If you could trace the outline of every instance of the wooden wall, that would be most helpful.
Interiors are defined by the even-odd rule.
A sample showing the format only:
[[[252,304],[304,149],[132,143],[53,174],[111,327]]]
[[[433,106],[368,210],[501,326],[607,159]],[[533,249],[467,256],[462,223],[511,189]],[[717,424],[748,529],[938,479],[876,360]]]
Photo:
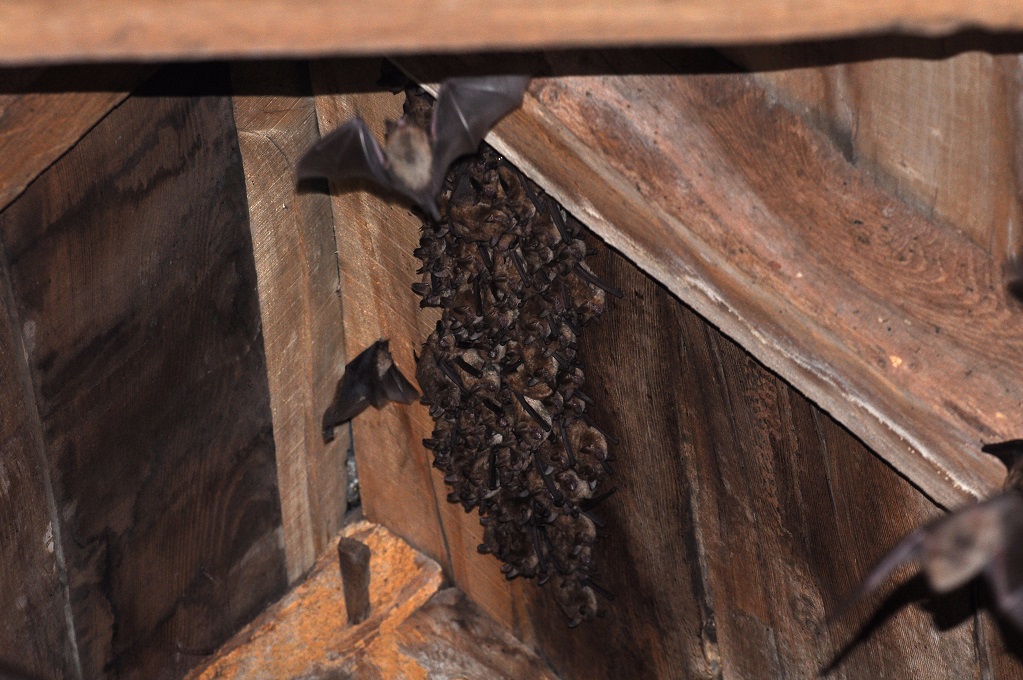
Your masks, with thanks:
[[[74,140],[62,139],[18,175],[0,219],[0,441],[0,579],[0,603],[16,615],[0,626],[0,663],[48,677],[174,677],[305,572],[342,521],[343,450],[355,444],[366,512],[441,562],[451,579],[568,678],[808,676],[835,660],[839,677],[1023,677],[976,591],[964,592],[929,611],[903,604],[917,590],[902,591],[868,637],[837,658],[870,609],[838,622],[825,621],[877,557],[940,509],[839,424],[675,297],[683,294],[701,313],[829,408],[942,503],[958,502],[997,484],[997,465],[975,460],[978,441],[1018,430],[1015,340],[995,266],[1016,243],[1019,57],[1001,48],[978,52],[920,42],[886,52],[864,43],[728,50],[727,61],[704,52],[548,54],[526,107],[498,130],[512,157],[666,287],[596,240],[600,271],[628,295],[582,335],[585,366],[600,423],[617,435],[615,494],[598,509],[608,525],[598,551],[604,584],[618,595],[604,618],[569,632],[550,594],[523,581],[505,582],[493,558],[477,554],[479,520],[445,501],[446,489],[420,442],[433,426],[421,405],[367,411],[329,447],[319,439],[318,422],[346,357],[385,336],[406,376],[414,374],[412,353],[434,325],[411,292],[418,222],[405,208],[353,182],[332,187],[332,196],[295,191],[289,170],[312,139],[358,112],[377,130],[400,113],[400,97],[376,92],[377,60],[264,64],[169,69],[119,106],[124,94],[94,95],[76,128],[85,137],[31,184]],[[851,324],[854,307],[834,304],[849,289],[856,301],[905,314],[905,328]],[[939,381],[943,357],[968,374]],[[847,220],[852,205],[878,220]],[[894,346],[910,363],[896,371]]]
[[[235,130],[226,68],[167,68],[93,128],[0,215],[2,248],[4,451],[0,500],[4,539],[0,547],[4,600],[17,615],[4,620],[0,661],[46,677],[175,678],[283,591],[287,585],[268,387],[241,158]]]
[[[423,407],[389,408],[362,416],[352,424],[368,517],[383,522],[441,561],[456,584],[543,653],[562,677],[808,677],[834,663],[836,677],[904,677],[1023,676],[1023,669],[987,613],[977,614],[978,593],[970,590],[923,610],[906,602],[921,595],[919,588],[902,589],[860,642],[850,645],[877,602],[838,622],[827,622],[869,567],[904,534],[941,511],[834,420],[619,255],[602,247],[605,278],[628,293],[599,323],[585,330],[582,349],[591,393],[599,403],[599,420],[622,439],[614,448],[617,491],[599,510],[609,524],[598,554],[606,569],[603,579],[617,596],[604,618],[570,632],[550,595],[528,583],[502,581],[496,561],[473,550],[481,535],[476,515],[465,515],[444,502],[444,488],[419,441],[432,427]],[[399,347],[399,365],[412,369],[405,350],[424,338],[431,322],[402,311],[413,302],[406,291],[419,264],[408,255],[418,239],[415,219],[351,185],[334,198],[335,221],[346,229],[337,236],[348,339],[365,344],[385,334]],[[344,63],[322,64],[317,109],[325,130],[357,111],[379,128],[384,117],[397,117],[401,99],[387,95],[336,95],[353,76]],[[705,106],[714,98],[713,77],[700,77],[698,100]],[[576,133],[599,134],[599,128],[573,128]],[[389,310],[389,314],[357,314],[354,310]],[[558,103],[553,91],[543,101]],[[601,79],[582,80],[598,88]]]

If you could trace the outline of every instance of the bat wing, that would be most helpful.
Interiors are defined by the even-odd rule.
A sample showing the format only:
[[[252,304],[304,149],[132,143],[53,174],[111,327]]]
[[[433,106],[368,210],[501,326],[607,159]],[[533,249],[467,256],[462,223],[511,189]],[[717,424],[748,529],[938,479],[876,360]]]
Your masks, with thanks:
[[[364,122],[359,118],[354,118],[323,137],[310,148],[298,162],[297,171],[298,179],[323,177],[330,178],[365,178],[391,189],[395,185],[387,170],[384,152]]]
[[[490,129],[503,117],[520,105],[530,77],[518,75],[452,78],[443,82],[433,114],[431,132],[434,148],[433,196],[439,190],[448,169],[452,162],[463,155],[476,153],[480,143]]]
[[[371,405],[371,396],[378,378],[375,370],[374,359],[375,349],[379,343],[375,343],[371,347],[361,353],[346,365],[343,375],[338,384],[334,399],[325,412],[323,418],[324,441],[332,440],[335,427],[355,417]]]
[[[991,502],[997,502],[999,513],[1000,538],[998,549],[993,551],[986,565],[984,573],[990,584],[997,608],[1019,631],[1023,632],[1023,496],[1013,490],[995,497]]]
[[[407,404],[411,403],[420,397],[419,393],[406,377],[393,365],[381,378],[381,386],[383,394],[388,401],[392,401]]]

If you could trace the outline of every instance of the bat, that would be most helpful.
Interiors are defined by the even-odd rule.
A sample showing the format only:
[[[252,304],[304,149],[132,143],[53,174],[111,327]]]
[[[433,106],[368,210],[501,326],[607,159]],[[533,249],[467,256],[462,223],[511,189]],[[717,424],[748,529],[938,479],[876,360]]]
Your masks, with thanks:
[[[1019,630],[1023,632],[1023,483],[1023,466],[1019,462],[1023,457],[1023,439],[982,446],[982,451],[996,456],[1009,468],[1003,492],[981,503],[965,507],[916,529],[896,545],[871,571],[851,599],[853,603],[875,591],[895,570],[911,562],[918,562],[932,591],[947,594],[981,575],[988,580],[998,610]]]
[[[361,118],[353,118],[319,140],[301,158],[297,167],[297,178],[365,178],[409,198],[436,222],[440,219],[436,200],[449,166],[459,157],[477,152],[480,143],[488,131],[502,118],[520,105],[529,80],[529,76],[510,75],[502,76],[450,78],[442,82],[428,131],[405,117],[390,126],[382,148]]]
[[[419,393],[396,367],[390,353],[388,340],[378,340],[346,365],[344,373],[338,384],[333,402],[326,410],[323,417],[323,441],[333,440],[335,427],[352,419],[371,405],[379,409],[391,401],[407,404],[419,398]]]

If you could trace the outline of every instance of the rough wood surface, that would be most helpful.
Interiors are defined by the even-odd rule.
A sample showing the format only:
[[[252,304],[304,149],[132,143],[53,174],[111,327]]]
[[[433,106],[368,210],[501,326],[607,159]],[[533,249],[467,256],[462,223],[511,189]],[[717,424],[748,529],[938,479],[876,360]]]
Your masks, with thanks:
[[[617,492],[593,511],[607,522],[595,557],[605,566],[600,582],[617,596],[603,618],[571,632],[553,615],[555,604],[542,587],[530,600],[522,631],[563,678],[745,677],[814,677],[838,657],[831,677],[977,677],[983,668],[997,669],[997,677],[1023,677],[1023,665],[1006,651],[987,614],[975,615],[970,590],[932,603],[934,615],[896,596],[888,616],[843,656],[837,657],[878,605],[878,599],[832,624],[827,622],[871,565],[905,534],[940,511],[833,420],[624,259],[610,251],[592,266],[601,277],[627,293],[623,301],[611,300],[605,317],[581,332],[580,352],[597,421],[621,438],[611,449]]]
[[[90,60],[187,59],[240,56],[300,56],[549,47],[580,45],[616,45],[777,41],[896,30],[929,34],[944,34],[969,28],[1008,30],[1023,28],[1023,10],[1014,0],[937,0],[927,3],[902,0],[870,5],[852,0],[812,0],[780,3],[772,0],[750,0],[739,6],[724,0],[692,0],[670,3],[647,0],[623,4],[606,0],[565,0],[554,5],[540,0],[508,0],[497,7],[484,0],[464,0],[458,3],[430,2],[411,4],[397,0],[252,0],[241,4],[224,0],[87,0],[71,4],[31,0],[0,6],[0,62],[12,63]]]
[[[40,678],[82,678],[74,632],[69,616],[70,602],[60,532],[61,528],[53,498],[40,423],[15,300],[12,293],[3,251],[0,246],[0,442],[4,442],[0,450],[0,611],[4,612],[0,626],[0,678],[5,670]]]
[[[229,96],[197,96],[201,89],[227,91],[227,69],[204,66],[164,71],[99,124],[0,215],[0,233],[10,264],[11,278],[40,417],[71,590],[71,609],[84,677],[171,678],[195,662],[202,649],[218,645],[286,587],[267,382],[241,163]]]
[[[929,219],[963,231],[997,259],[1023,247],[1023,209],[1020,185],[1021,92],[1023,83],[1019,41],[1004,37],[970,34],[939,41],[892,37],[727,50],[727,57],[755,71],[755,77],[778,101],[827,135],[849,161]]]
[[[467,515],[457,506],[446,502],[448,490],[421,441],[432,434],[433,424],[426,408],[418,403],[407,406],[392,404],[379,411],[367,409],[352,424],[365,516],[386,526],[441,563],[463,590],[503,593],[484,601],[487,612],[504,623],[514,620],[512,592],[520,587],[506,582],[491,558],[478,554],[475,547],[482,541],[482,532],[475,515]],[[419,309],[419,298],[410,290],[420,264],[411,253],[418,244],[420,222],[403,203],[364,184],[347,182],[332,186],[348,356],[354,355],[381,337],[388,337],[397,366],[412,380],[415,373],[413,354],[433,329],[439,316],[436,309]],[[400,118],[403,96],[371,91],[380,73],[380,60],[360,62],[325,62],[314,65],[314,86],[321,131],[332,130],[357,112],[381,136],[385,120]]]
[[[347,625],[336,551],[328,550],[319,560],[307,579],[240,633],[208,663],[188,676],[194,679],[274,680],[280,678],[501,678],[553,678],[543,662],[454,589],[440,590],[442,579],[440,566],[382,527],[365,521],[346,526],[341,537],[367,545],[371,553],[370,597],[372,606],[369,618],[356,626]]]
[[[296,191],[294,168],[299,157],[318,137],[315,107],[309,88],[309,71],[304,63],[276,64],[249,63],[232,65],[235,122],[246,176],[250,225],[259,284],[259,298],[269,380],[278,481],[289,581],[293,581],[309,568],[341,526],[346,508],[346,454],[351,442],[349,428],[339,428],[338,436],[328,444],[323,443],[321,420],[345,364],[341,303],[330,199],[321,193]]]
[[[491,137],[497,148],[536,179],[601,236],[838,419],[940,503],[952,506],[997,489],[1005,472],[977,452],[981,441],[1017,437],[1014,415],[1023,401],[1023,382],[1011,380],[1023,367],[1023,346],[1010,330],[1019,310],[1007,300],[1001,281],[1002,262],[958,230],[928,219],[848,161],[832,140],[774,101],[751,75],[724,72],[732,66],[693,52],[556,55],[543,68],[562,77],[535,80],[523,108],[500,123]],[[466,66],[450,59],[401,63],[428,83]]]
[[[105,115],[127,97],[129,92],[152,69],[135,66],[98,67],[70,67],[7,69],[0,78],[0,154],[5,159],[0,172],[0,211],[24,190],[26,186],[74,144]]]

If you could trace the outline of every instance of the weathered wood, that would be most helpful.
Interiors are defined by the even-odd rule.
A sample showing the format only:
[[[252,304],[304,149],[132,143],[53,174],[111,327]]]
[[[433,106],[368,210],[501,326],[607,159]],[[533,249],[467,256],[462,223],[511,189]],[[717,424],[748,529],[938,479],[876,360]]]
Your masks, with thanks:
[[[352,422],[365,516],[386,526],[441,563],[459,586],[469,592],[494,592],[500,595],[480,599],[488,613],[507,626],[515,620],[510,593],[519,587],[505,581],[492,558],[478,554],[475,547],[482,541],[482,530],[475,515],[466,516],[459,507],[445,501],[448,491],[439,472],[432,469],[431,455],[422,447],[422,439],[430,436],[434,426],[426,408],[419,404],[404,406],[392,404],[379,411],[368,409]],[[418,244],[420,220],[412,215],[406,205],[364,184],[345,182],[332,187],[348,356],[353,356],[381,337],[387,337],[397,365],[409,377],[415,375],[413,353],[433,329],[439,316],[436,309],[421,310],[411,287],[421,263],[411,253]],[[403,97],[384,93],[343,94],[371,91],[380,73],[379,61],[322,63],[314,65],[314,85],[321,130],[330,131],[355,114],[361,115],[380,136],[386,119],[399,119]]]
[[[1023,75],[1017,52],[1023,47],[1018,40],[974,34],[937,41],[893,37],[728,50],[727,57],[755,71],[754,77],[780,102],[826,134],[852,164],[875,178],[886,189],[931,219],[965,232],[997,259],[1023,247],[1023,230],[1018,149],[1020,145],[1019,106]]]
[[[367,544],[371,552],[370,599],[373,605],[369,619],[356,626],[348,626],[336,550],[331,549],[322,554],[308,577],[241,631],[211,659],[187,676],[194,679],[249,680],[308,677],[354,677],[413,678],[426,676],[417,660],[402,649],[395,631],[442,586],[440,565],[415,550],[381,526],[362,521],[345,527],[341,536]]]
[[[15,303],[3,251],[0,246],[0,442],[4,442],[0,450],[0,611],[4,612],[0,626],[0,668],[40,678],[81,678],[76,641],[69,617],[70,601],[60,533],[61,527],[50,483],[41,427]]]
[[[457,588],[448,588],[437,593],[398,628],[397,637],[403,653],[416,660],[431,678],[501,678],[551,680],[557,678],[542,660],[491,618]]]
[[[234,112],[245,170],[250,223],[259,284],[262,330],[266,349],[278,477],[289,581],[293,581],[309,568],[341,526],[346,508],[346,452],[351,444],[350,431],[344,427],[330,444],[323,443],[320,422],[345,364],[339,278],[336,260],[333,222],[329,198],[320,193],[296,191],[294,168],[298,158],[318,137],[315,108],[305,63],[269,64],[233,64]]]
[[[501,122],[490,137],[498,149],[535,178],[601,236],[838,419],[940,503],[951,506],[997,489],[1004,472],[976,452],[981,441],[1017,436],[1012,415],[1023,401],[1023,383],[1005,379],[1023,370],[1023,346],[1010,330],[1016,310],[1001,285],[1001,263],[956,229],[931,221],[901,201],[848,161],[831,140],[773,101],[753,77],[741,74],[669,75],[673,72],[724,69],[722,62],[699,62],[700,54],[667,52],[553,57],[547,67],[553,72],[580,74],[534,81],[524,107]],[[452,72],[455,60],[402,62],[427,82]],[[616,72],[666,75],[583,75]]]
[[[623,301],[611,300],[606,316],[580,334],[580,349],[596,419],[622,440],[611,448],[618,492],[594,510],[607,524],[596,557],[605,568],[599,581],[616,595],[605,616],[581,631],[568,631],[553,614],[556,605],[543,588],[530,604],[531,639],[563,678],[668,677],[814,677],[852,640],[878,601],[830,625],[826,623],[872,564],[904,534],[939,511],[839,425],[621,257],[609,252],[593,269],[627,294]],[[993,636],[979,645],[969,602],[939,600],[937,620],[915,607],[902,608],[841,659],[831,677],[975,677],[982,664],[1001,663],[1004,677],[1023,677],[1023,665],[1005,658]]]
[[[0,234],[10,262],[12,284],[36,394],[71,587],[71,608],[84,677],[173,677],[194,663],[203,649],[218,645],[286,587],[267,384],[242,169],[228,96],[193,96],[202,90],[227,92],[227,70],[205,66],[166,70],[95,127],[0,216]]]
[[[507,0],[498,9],[484,0],[465,0],[456,4],[434,1],[412,5],[395,0],[354,0],[341,4],[334,0],[254,0],[241,4],[224,0],[91,0],[67,5],[34,0],[0,6],[0,63],[229,57],[302,56],[551,47],[579,45],[617,45],[778,41],[896,30],[927,34],[945,34],[968,28],[1010,30],[1023,28],[1023,10],[1012,0],[937,0],[927,3],[899,0],[872,6],[851,0],[809,0],[797,3],[750,0],[739,7],[723,0],[694,0],[680,4],[647,0],[625,4],[598,0],[568,0],[552,5],[541,0]]]
[[[74,144],[105,115],[124,100],[130,91],[152,68],[127,66],[88,68],[68,66],[51,68],[9,69],[3,72],[0,99],[0,155],[5,159],[0,170],[0,211],[24,190],[26,186]]]
[[[355,625],[365,620],[370,612],[370,568],[371,552],[366,544],[354,539],[343,537],[339,541],[337,546],[341,578],[343,587],[345,608],[349,625]]]

